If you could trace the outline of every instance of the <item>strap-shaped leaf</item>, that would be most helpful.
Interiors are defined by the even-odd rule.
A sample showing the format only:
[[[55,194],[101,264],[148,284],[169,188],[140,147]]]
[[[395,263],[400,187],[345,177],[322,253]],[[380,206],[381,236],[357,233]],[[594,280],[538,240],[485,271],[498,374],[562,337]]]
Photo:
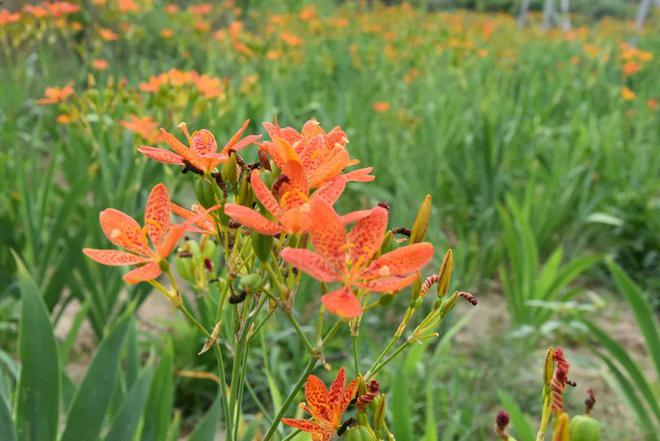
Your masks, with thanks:
[[[132,311],[128,310],[119,320],[107,337],[102,340],[70,407],[68,414],[66,426],[60,441],[98,440],[99,433],[111,400],[119,366],[120,350],[130,322]]]
[[[116,417],[113,422],[110,430],[105,439],[107,441],[121,441],[134,439],[141,418],[148,398],[155,371],[153,367],[149,366],[141,373],[130,389]]]
[[[16,441],[16,436],[15,429],[9,408],[7,404],[4,399],[0,396],[0,433],[3,437],[3,441]]]
[[[21,318],[19,333],[19,353],[22,364],[18,387],[16,409],[16,433],[18,441],[54,441],[57,435],[59,404],[59,375],[58,358],[55,340],[49,316],[36,284],[18,256],[14,255],[18,270],[19,283],[22,297]]]
[[[220,395],[218,394],[213,404],[206,414],[198,424],[188,440],[190,441],[214,441],[217,429],[217,423],[220,419]]]

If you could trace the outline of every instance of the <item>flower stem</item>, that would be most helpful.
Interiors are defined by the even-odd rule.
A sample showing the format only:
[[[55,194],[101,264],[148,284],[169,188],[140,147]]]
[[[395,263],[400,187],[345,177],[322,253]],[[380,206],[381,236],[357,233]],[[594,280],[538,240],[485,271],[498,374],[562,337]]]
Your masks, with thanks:
[[[305,347],[312,357],[316,357],[316,352],[313,346],[309,341],[303,330],[293,314],[290,310],[285,310],[285,314],[293,326],[299,336]]]

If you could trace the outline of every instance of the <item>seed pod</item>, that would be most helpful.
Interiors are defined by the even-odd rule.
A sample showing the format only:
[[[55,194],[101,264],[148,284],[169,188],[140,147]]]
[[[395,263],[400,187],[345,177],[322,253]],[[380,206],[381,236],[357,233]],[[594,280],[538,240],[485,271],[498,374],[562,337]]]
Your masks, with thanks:
[[[215,184],[210,182],[204,178],[199,178],[196,183],[194,189],[195,195],[199,203],[205,208],[209,208],[213,206],[216,202],[216,200],[214,188]]]
[[[413,244],[423,241],[429,226],[432,207],[432,200],[431,195],[427,195],[424,199],[419,208],[412,230],[410,238],[410,243]]]
[[[269,259],[273,244],[273,237],[264,235],[254,232],[251,235],[251,243],[252,247],[255,252],[257,257],[262,263],[266,263]]]
[[[570,441],[600,441],[600,426],[597,420],[587,415],[577,415],[571,421],[569,427],[569,437]]]
[[[174,265],[176,270],[180,277],[188,282],[194,282],[195,279],[194,274],[194,265],[192,257],[182,257],[176,256],[174,259]]]
[[[260,290],[263,286],[263,281],[259,275],[253,273],[240,277],[237,285],[239,290],[250,292],[256,292]]]
[[[437,286],[437,294],[439,298],[440,298],[447,294],[449,286],[451,280],[451,276],[453,267],[453,254],[451,249],[448,249],[443,259],[438,275],[439,278]]]

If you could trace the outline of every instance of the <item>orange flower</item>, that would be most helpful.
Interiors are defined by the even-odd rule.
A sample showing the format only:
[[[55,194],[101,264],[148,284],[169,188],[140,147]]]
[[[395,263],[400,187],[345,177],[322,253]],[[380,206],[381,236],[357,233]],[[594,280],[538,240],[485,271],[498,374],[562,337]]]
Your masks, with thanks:
[[[646,100],[647,107],[648,109],[653,110],[654,110],[658,108],[658,102],[656,99],[650,98]]]
[[[313,375],[308,377],[305,387],[305,397],[306,403],[301,403],[301,408],[312,416],[312,420],[306,420],[286,418],[282,418],[282,423],[312,434],[312,441],[330,441],[335,433],[341,426],[341,420],[348,406],[356,394],[357,384],[356,380],[351,381],[346,387],[346,379],[345,370],[342,366],[329,390],[321,379]]]
[[[380,206],[373,208],[366,217],[361,218],[347,235],[342,220],[327,202],[317,199],[312,205],[310,214],[311,226],[310,230],[312,242],[316,251],[302,249],[286,248],[282,250],[281,255],[284,260],[322,282],[342,282],[342,287],[323,296],[321,301],[330,312],[344,318],[358,317],[361,313],[361,303],[352,291],[354,287],[363,290],[382,293],[397,291],[412,284],[417,277],[417,271],[432,259],[434,248],[430,243],[424,242],[405,246],[385,254],[372,261],[373,257],[380,248],[387,227],[388,210]]]
[[[174,14],[178,13],[180,9],[179,8],[177,5],[173,4],[169,4],[165,7],[165,11],[169,14]]]
[[[373,110],[377,112],[378,113],[383,113],[387,112],[390,108],[390,103],[382,101],[378,101],[380,102],[374,102],[372,105]]]
[[[202,75],[194,80],[195,86],[198,90],[205,98],[210,99],[215,98],[221,95],[223,91],[222,82],[219,78],[206,75]]]
[[[625,85],[621,90],[621,97],[626,101],[632,101],[636,99],[636,93],[627,87]]]
[[[70,123],[72,120],[73,119],[71,115],[65,114],[61,114],[57,116],[56,121],[57,123],[65,125]]]
[[[96,59],[92,61],[92,66],[94,69],[101,70],[105,70],[108,68],[109,64],[107,60],[103,59]]]
[[[160,33],[161,37],[165,38],[166,39],[172,38],[174,34],[173,30],[169,28],[164,28],[166,29],[162,29]]]
[[[210,173],[221,163],[227,159],[230,150],[238,151],[260,140],[261,135],[250,135],[240,139],[249,123],[247,119],[243,125],[232,137],[219,153],[217,150],[217,143],[213,134],[205,129],[193,132],[192,137],[188,132],[187,125],[182,122],[179,126],[188,140],[190,147],[186,146],[170,133],[161,128],[161,137],[175,152],[143,145],[137,150],[150,158],[166,164],[187,165],[194,167],[205,173]]]
[[[302,39],[299,37],[295,35],[285,32],[283,33],[282,33],[280,37],[282,41],[291,46],[300,46],[302,43]]]
[[[118,5],[120,12],[125,13],[134,12],[138,12],[139,8],[137,4],[132,0],[118,0]]]
[[[225,213],[240,224],[264,235],[275,235],[283,232],[288,233],[308,232],[311,226],[310,209],[315,200],[322,200],[331,205],[335,203],[344,190],[347,182],[356,181],[367,181],[374,178],[368,175],[372,168],[359,169],[353,172],[337,176],[309,196],[310,189],[301,162],[295,159],[290,159],[282,169],[282,173],[273,186],[273,191],[269,190],[260,178],[259,170],[252,171],[250,181],[256,196],[268,212],[274,217],[275,221],[269,220],[253,209],[241,205],[230,203],[225,205]],[[353,220],[360,213],[348,215],[345,221]]]
[[[348,142],[345,132],[337,126],[327,133],[316,120],[312,119],[305,123],[300,133],[291,127],[280,128],[277,123],[264,123],[264,127],[273,141],[262,143],[261,148],[267,152],[279,168],[283,169],[289,160],[294,160],[301,163],[310,189],[318,188],[338,175],[347,167],[355,164],[359,161],[351,160],[345,147]],[[364,182],[371,181],[374,177],[366,177]],[[371,169],[363,174],[367,175]]]
[[[45,89],[44,98],[38,100],[37,103],[41,105],[45,105],[59,103],[63,102],[70,96],[74,93],[72,83],[70,83],[65,86],[61,88],[53,87],[49,87]]]
[[[113,41],[118,40],[119,36],[111,30],[106,28],[99,28],[98,33],[103,40],[108,41]]]
[[[19,21],[21,17],[20,13],[16,12],[17,13],[12,13],[6,9],[2,9],[1,11],[0,9],[0,26],[1,26],[13,23]]]
[[[101,212],[99,218],[101,226],[107,238],[114,244],[127,250],[104,250],[84,248],[83,253],[101,264],[113,266],[140,265],[135,269],[125,274],[123,278],[127,283],[132,284],[155,279],[162,273],[160,263],[167,258],[185,232],[190,230],[190,226],[197,218],[190,219],[184,224],[172,224],[170,219],[171,211],[171,204],[167,188],[162,184],[157,184],[152,190],[148,198],[145,213],[145,224],[144,229],[131,217],[121,211],[113,209],[107,209]],[[206,213],[217,208],[212,206]],[[153,246],[149,246],[147,236]]]
[[[158,129],[158,125],[152,118],[147,116],[140,118],[135,115],[131,115],[129,121],[121,121],[122,126],[123,126],[130,131],[138,134],[148,142],[157,142],[160,133]]]
[[[627,76],[633,75],[633,74],[637,73],[640,69],[640,68],[639,64],[632,62],[627,62],[623,67],[623,73]]]

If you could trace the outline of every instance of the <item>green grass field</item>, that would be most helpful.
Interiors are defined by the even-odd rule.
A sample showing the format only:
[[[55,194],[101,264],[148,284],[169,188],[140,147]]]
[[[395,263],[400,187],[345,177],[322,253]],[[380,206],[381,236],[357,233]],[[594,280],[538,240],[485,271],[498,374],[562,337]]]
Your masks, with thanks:
[[[377,375],[387,399],[387,426],[399,441],[495,440],[495,414],[505,408],[513,418],[509,432],[520,441],[533,441],[543,412],[543,360],[548,346],[565,348],[577,386],[564,397],[571,415],[581,413],[587,388],[595,388],[598,402],[592,414],[601,423],[603,440],[655,440],[660,428],[660,344],[658,338],[660,270],[660,22],[652,15],[641,35],[624,19],[572,16],[573,30],[541,30],[541,16],[534,12],[523,30],[508,13],[455,10],[426,11],[416,5],[385,6],[368,2],[229,2],[195,5],[106,0],[0,11],[0,241],[0,433],[17,433],[7,440],[213,440],[216,433],[228,440],[262,440],[308,360],[306,341],[333,323],[330,314],[318,325],[320,284],[305,275],[300,281],[293,311],[301,330],[290,326],[285,308],[266,312],[256,298],[222,310],[222,292],[230,290],[232,253],[214,260],[219,283],[183,284],[185,302],[209,332],[221,318],[219,354],[224,353],[229,397],[239,397],[233,433],[227,434],[227,408],[220,399],[215,351],[196,355],[206,339],[147,283],[128,285],[122,279],[123,269],[102,266],[84,256],[81,249],[110,247],[99,225],[99,212],[112,206],[141,221],[148,194],[156,183],[165,183],[173,200],[187,207],[199,197],[195,175],[150,160],[136,150],[143,145],[164,148],[158,127],[185,139],[176,126],[184,120],[191,131],[208,128],[223,145],[246,119],[251,119],[246,133],[267,135],[263,121],[299,129],[312,117],[328,130],[338,125],[346,132],[350,157],[373,169],[374,183],[351,182],[335,207],[339,213],[388,204],[390,228],[412,228],[420,205],[428,193],[434,202],[426,238],[435,245],[435,257],[423,276],[435,273],[447,248],[453,250],[454,266],[450,290],[470,291],[481,301],[475,309],[463,301],[437,328],[440,337],[411,346]],[[324,350],[330,372],[314,371],[328,383],[341,365],[362,373],[375,364],[411,302],[408,289],[360,319],[359,355],[354,355],[348,325]],[[247,233],[238,255],[257,266],[251,250],[256,239]],[[232,346],[247,323],[258,327],[246,346]],[[272,439],[309,439],[280,425]],[[432,315],[434,290],[414,311]],[[245,163],[257,162],[257,147],[240,151]],[[289,284],[299,275],[286,269],[282,281]],[[415,315],[401,342],[422,319]],[[259,269],[273,291],[277,280]],[[285,416],[295,416],[299,393]]]

